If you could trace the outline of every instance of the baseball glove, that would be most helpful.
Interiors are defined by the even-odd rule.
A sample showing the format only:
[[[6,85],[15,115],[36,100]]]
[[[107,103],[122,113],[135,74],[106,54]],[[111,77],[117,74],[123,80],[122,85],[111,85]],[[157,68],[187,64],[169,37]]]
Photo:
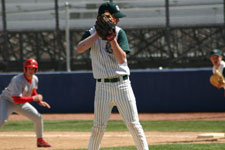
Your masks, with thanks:
[[[223,88],[225,85],[225,80],[222,74],[217,70],[216,69],[215,73],[210,76],[210,83],[214,86],[218,88]]]
[[[101,40],[106,40],[110,41],[113,40],[113,39],[116,35],[115,29],[116,21],[112,15],[108,12],[105,12],[105,13],[98,16],[96,22],[95,27],[97,34],[103,39]]]

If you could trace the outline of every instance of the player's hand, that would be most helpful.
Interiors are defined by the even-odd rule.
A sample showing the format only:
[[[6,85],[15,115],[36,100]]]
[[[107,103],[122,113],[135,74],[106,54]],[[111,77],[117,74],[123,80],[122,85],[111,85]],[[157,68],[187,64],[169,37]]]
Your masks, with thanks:
[[[33,96],[34,101],[39,102],[43,101],[43,96],[40,94],[36,94],[38,95]]]
[[[40,101],[39,104],[41,106],[46,107],[50,109],[51,107],[48,103],[44,101]]]

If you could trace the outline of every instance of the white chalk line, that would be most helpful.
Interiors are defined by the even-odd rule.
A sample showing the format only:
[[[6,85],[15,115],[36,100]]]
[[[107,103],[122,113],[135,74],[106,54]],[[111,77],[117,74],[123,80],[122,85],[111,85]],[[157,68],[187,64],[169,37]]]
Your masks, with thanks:
[[[153,137],[156,138],[175,138],[173,137],[182,138],[192,138],[197,136],[193,135],[160,135],[156,134],[158,135],[150,134],[152,135],[146,135],[147,138]],[[46,134],[43,136],[48,137],[90,137],[90,134]],[[0,137],[35,137],[35,135],[33,134],[0,134]],[[115,134],[117,135],[109,134],[105,134],[104,137],[131,137],[131,135],[129,134]]]

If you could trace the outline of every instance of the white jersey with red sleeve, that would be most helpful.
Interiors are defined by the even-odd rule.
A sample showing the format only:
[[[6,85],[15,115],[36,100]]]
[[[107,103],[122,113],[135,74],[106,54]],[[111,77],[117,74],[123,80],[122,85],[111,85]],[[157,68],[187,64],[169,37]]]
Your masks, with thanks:
[[[27,80],[24,75],[24,73],[20,73],[12,78],[8,86],[3,90],[1,95],[0,96],[0,127],[1,129],[8,120],[9,115],[13,112],[24,115],[25,116],[34,122],[36,131],[36,135],[38,139],[43,137],[43,121],[41,115],[29,102],[33,101],[32,96],[38,87],[38,78],[34,74],[32,80]],[[27,98],[30,100],[24,99],[26,100],[22,99],[23,98]],[[15,96],[18,99],[14,100]],[[17,97],[21,97],[21,99],[20,99]]]
[[[33,75],[33,78],[31,82],[28,81],[25,77],[23,73],[22,73],[13,77],[10,82],[8,86],[3,90],[1,95],[4,100],[7,100],[14,103],[12,96],[23,97],[27,97],[32,96],[32,92],[33,90],[38,88],[38,77],[35,75]]]

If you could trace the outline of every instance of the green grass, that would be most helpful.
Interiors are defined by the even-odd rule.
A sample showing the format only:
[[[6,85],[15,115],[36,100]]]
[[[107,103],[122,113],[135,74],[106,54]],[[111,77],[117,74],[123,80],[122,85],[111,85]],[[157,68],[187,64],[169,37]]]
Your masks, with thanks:
[[[145,131],[158,131],[165,132],[169,131],[170,132],[174,131],[179,132],[185,131],[186,132],[225,132],[225,121],[140,121]],[[93,126],[93,121],[87,120],[52,120],[54,121],[45,120],[44,125],[45,131],[74,131],[91,132],[92,124]],[[211,143],[209,144],[176,144],[162,145],[164,144],[158,145],[150,145],[150,150],[225,150],[225,143]],[[9,121],[0,131],[33,131],[34,129],[33,123],[30,121]],[[117,121],[109,120],[106,131],[128,131],[123,121]],[[102,148],[102,150],[136,150],[137,147],[131,146],[129,147],[120,147],[106,148]],[[84,149],[78,149],[81,150],[86,150]]]
[[[168,132],[166,131],[187,132],[225,132],[225,121],[141,121],[141,123],[145,131],[159,131],[164,132],[162,131]],[[44,124],[45,131],[75,131],[90,132],[92,127],[93,121],[87,120],[58,120],[50,121],[46,120],[45,119]],[[30,121],[9,121],[0,131],[33,131],[33,123]],[[108,123],[106,131],[127,131],[127,127],[125,125],[123,121],[117,121],[109,120]]]

